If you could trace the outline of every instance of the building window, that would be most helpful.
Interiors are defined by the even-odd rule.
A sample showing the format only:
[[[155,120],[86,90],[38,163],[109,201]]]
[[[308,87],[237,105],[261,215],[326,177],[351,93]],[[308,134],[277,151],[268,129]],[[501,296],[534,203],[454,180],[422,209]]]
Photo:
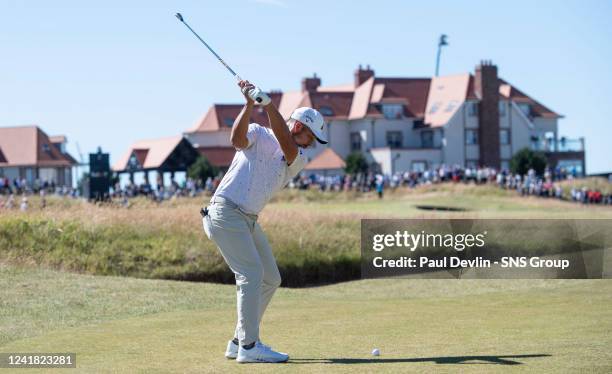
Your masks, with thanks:
[[[361,136],[359,132],[351,132],[350,137],[351,151],[361,151]]]
[[[467,129],[469,130],[465,130],[465,144],[468,145],[477,145],[478,143],[478,134],[477,130],[473,130]]]
[[[319,108],[319,112],[324,116],[333,116],[334,114],[334,112],[332,108],[328,106],[323,106]]]
[[[50,153],[50,149],[49,144],[45,143],[42,144],[42,149],[43,151],[48,153],[49,151]]]
[[[471,116],[478,116],[478,103],[476,102],[470,102],[468,105],[468,114]]]
[[[466,160],[466,167],[469,168],[476,168],[478,165],[478,161],[476,160]]]
[[[450,112],[454,111],[457,106],[460,103],[456,100],[451,100],[447,105],[445,109],[445,112]]]
[[[234,120],[231,118],[227,117],[223,119],[224,126],[225,125],[230,127],[233,126]]]
[[[430,107],[428,112],[429,114],[433,114],[436,113],[442,104],[441,102],[434,102]]]
[[[501,129],[500,132],[500,145],[505,145],[510,144],[510,135],[509,130],[505,129]]]
[[[399,131],[389,131],[386,133],[387,141],[387,145],[391,148],[401,148],[402,146],[402,133]]]
[[[399,104],[383,104],[382,107],[382,111],[385,119],[399,119],[402,117],[403,113],[403,105]]]
[[[427,165],[425,161],[412,161],[412,171],[415,172],[423,172],[427,169]]]
[[[503,117],[506,113],[506,102],[504,101],[499,101],[499,115]]]
[[[501,165],[500,163],[501,169],[502,170],[506,170],[507,172],[510,168],[510,161],[508,160],[501,160]]]
[[[433,131],[429,130],[427,131],[422,131],[421,134],[421,144],[422,148],[433,148]]]
[[[526,116],[531,116],[531,105],[527,103],[519,103],[518,106],[522,113]]]

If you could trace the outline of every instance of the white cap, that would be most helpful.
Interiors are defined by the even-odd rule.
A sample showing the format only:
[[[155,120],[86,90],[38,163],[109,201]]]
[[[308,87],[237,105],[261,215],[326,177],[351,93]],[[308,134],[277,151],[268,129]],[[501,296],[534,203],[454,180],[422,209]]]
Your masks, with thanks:
[[[323,117],[317,110],[307,107],[301,107],[294,110],[290,117],[290,118],[298,121],[302,123],[308,127],[312,131],[316,138],[319,143],[323,144],[327,144],[328,142],[324,133],[324,127],[325,123]]]

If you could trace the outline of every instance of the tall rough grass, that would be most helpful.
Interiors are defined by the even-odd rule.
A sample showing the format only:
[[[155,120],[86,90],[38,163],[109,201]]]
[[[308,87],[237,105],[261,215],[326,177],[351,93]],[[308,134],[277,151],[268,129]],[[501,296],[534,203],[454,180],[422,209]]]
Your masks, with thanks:
[[[52,268],[92,274],[231,283],[234,279],[215,246],[203,233],[198,204],[193,200],[178,201],[160,205],[143,200],[136,200],[129,209],[76,202],[50,205],[44,212],[36,211],[27,214],[14,212],[0,216],[0,260],[16,263],[33,263]],[[260,221],[274,249],[284,285],[294,287],[335,282],[359,278],[359,220],[349,216],[339,217],[330,221],[329,215],[312,212],[297,214],[285,211],[273,212],[262,215]]]
[[[234,279],[215,246],[203,233],[199,209],[208,198],[170,200],[160,204],[143,199],[133,199],[128,208],[115,205],[96,205],[77,200],[49,198],[47,207],[42,211],[38,197],[30,198],[29,212],[0,210],[0,261],[35,264],[57,269],[94,274],[232,283]],[[604,207],[589,207],[557,200],[519,197],[514,191],[502,190],[494,186],[479,186],[460,184],[441,184],[409,189],[403,188],[385,193],[385,199],[379,200],[374,193],[357,194],[353,193],[285,190],[261,213],[259,221],[272,245],[285,286],[297,287],[356,279],[360,277],[360,218],[440,218],[444,217],[467,218],[544,218],[593,217],[612,218],[612,209]],[[450,213],[425,212],[417,209],[420,204],[464,207],[466,212]]]

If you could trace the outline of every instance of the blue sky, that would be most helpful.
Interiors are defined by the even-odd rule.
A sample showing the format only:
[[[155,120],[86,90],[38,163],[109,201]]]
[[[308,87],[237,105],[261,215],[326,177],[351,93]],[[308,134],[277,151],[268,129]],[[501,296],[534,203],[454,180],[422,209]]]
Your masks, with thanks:
[[[442,54],[441,75],[472,71],[480,59],[490,59],[498,65],[500,76],[565,117],[560,122],[560,133],[571,137],[586,136],[588,172],[611,171],[612,109],[611,91],[612,85],[612,27],[608,19],[612,13],[612,2],[608,1],[364,1],[230,0],[220,1],[35,1],[3,0],[0,6],[0,126],[37,124],[50,134],[67,134],[70,151],[77,159],[76,142],[84,153],[93,152],[99,144],[115,161],[134,140],[175,135],[191,127],[212,103],[242,102],[241,96],[231,76],[172,15],[180,10],[188,21],[239,74],[266,89],[298,90],[301,78],[316,72],[325,85],[349,83],[358,64],[370,64],[378,76],[428,77],[433,74],[437,39],[441,32],[449,35],[449,45]]]

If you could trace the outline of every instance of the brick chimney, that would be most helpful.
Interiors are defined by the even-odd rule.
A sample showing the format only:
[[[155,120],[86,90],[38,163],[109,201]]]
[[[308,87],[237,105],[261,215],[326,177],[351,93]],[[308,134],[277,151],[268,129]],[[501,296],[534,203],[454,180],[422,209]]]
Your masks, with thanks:
[[[274,105],[278,106],[281,100],[283,94],[281,90],[270,90],[272,91],[268,92],[269,96],[274,104]]]
[[[355,71],[354,76],[354,81],[355,87],[357,87],[370,78],[374,76],[374,71],[370,69],[369,65],[364,69],[363,70],[361,65],[359,65],[358,69]]]
[[[309,92],[316,92],[317,88],[321,85],[321,79],[314,73],[312,78],[303,78],[302,81],[302,91],[304,92],[308,91]]]
[[[476,94],[480,99],[478,110],[479,122],[479,140],[478,138],[480,158],[479,161],[482,166],[486,166],[499,168],[501,163],[500,156],[500,147],[499,134],[500,130],[499,117],[499,83],[497,73],[497,66],[490,61],[484,60],[475,69],[475,76],[474,87]]]

